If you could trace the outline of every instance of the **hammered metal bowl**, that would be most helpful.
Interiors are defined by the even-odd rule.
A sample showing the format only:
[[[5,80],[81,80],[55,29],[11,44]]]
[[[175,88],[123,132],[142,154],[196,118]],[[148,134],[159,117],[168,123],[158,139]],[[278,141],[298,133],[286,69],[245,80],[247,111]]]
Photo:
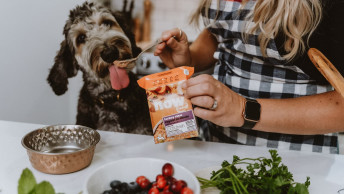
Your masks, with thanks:
[[[29,133],[23,137],[22,144],[26,149],[31,163],[34,168],[42,172],[50,174],[64,174],[78,171],[90,165],[93,157],[95,148],[100,139],[99,133],[95,130],[84,126],[76,125],[54,125],[37,129]]]

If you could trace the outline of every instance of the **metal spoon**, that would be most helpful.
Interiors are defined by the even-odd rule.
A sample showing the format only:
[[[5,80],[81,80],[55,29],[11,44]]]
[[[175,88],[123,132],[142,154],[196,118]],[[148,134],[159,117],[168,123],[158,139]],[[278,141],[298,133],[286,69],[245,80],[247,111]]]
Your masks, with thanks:
[[[139,55],[138,55],[134,58],[132,58],[124,60],[114,61],[114,65],[115,65],[121,68],[125,68],[130,69],[134,67],[135,65],[135,63],[134,63],[142,54],[150,49],[155,46],[163,42],[161,39],[158,39],[152,43],[139,53]]]

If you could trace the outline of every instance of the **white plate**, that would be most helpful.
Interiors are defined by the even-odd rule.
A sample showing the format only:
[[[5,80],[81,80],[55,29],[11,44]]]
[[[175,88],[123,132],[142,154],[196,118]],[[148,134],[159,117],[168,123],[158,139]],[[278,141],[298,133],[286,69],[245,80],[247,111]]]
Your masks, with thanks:
[[[314,194],[321,194],[328,193],[337,194],[340,189],[344,189],[344,185],[340,185],[328,180],[326,180],[326,177],[320,176],[314,173],[314,174],[293,173],[293,178],[295,182],[303,183],[306,181],[306,177],[309,176],[310,180],[309,193]],[[212,170],[213,171],[217,171],[222,167],[220,166],[212,166],[214,167],[210,167],[202,169],[196,172],[195,175],[206,179],[210,179]],[[221,191],[216,188],[207,188],[201,190],[201,194],[219,194],[220,192]],[[340,191],[342,192],[344,194],[344,191]]]
[[[135,181],[137,177],[142,175],[147,177],[151,181],[155,180],[156,176],[162,173],[162,168],[165,163],[171,163],[174,168],[174,173],[173,177],[179,180],[181,179],[185,181],[188,185],[194,192],[194,194],[200,194],[200,185],[195,175],[187,169],[180,165],[176,163],[169,161],[153,158],[128,158],[126,159],[118,160],[104,165],[96,170],[88,177],[86,182],[84,185],[84,193],[93,194],[99,194],[106,190],[110,190],[110,182],[114,180],[119,180],[123,182],[131,182]]]
[[[206,168],[200,170],[195,173],[196,176],[199,177],[207,179],[210,179],[211,175],[212,170],[213,171],[216,171],[222,168],[220,167],[222,166],[215,166]],[[219,194],[220,192],[221,191],[216,188],[206,188],[201,190],[201,194]]]

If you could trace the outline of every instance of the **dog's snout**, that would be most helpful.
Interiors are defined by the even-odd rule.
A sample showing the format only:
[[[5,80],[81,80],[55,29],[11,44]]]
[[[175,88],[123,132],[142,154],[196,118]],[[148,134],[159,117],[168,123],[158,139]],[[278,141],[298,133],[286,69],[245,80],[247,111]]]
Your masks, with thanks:
[[[101,53],[101,57],[104,61],[108,63],[113,63],[117,58],[118,60],[119,54],[119,52],[117,48],[115,47],[105,47]]]

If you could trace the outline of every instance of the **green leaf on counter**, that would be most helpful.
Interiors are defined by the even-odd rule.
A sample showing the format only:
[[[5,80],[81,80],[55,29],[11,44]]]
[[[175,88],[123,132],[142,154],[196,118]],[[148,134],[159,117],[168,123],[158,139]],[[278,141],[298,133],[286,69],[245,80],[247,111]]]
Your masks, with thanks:
[[[53,187],[50,182],[44,181],[43,181],[38,184],[37,183],[35,178],[32,172],[27,168],[25,168],[22,173],[20,178],[18,182],[18,194],[55,194],[55,191]]]
[[[46,181],[42,181],[42,182],[36,185],[34,189],[34,192],[31,194],[55,194],[55,191],[53,187],[50,183]]]
[[[22,173],[18,183],[18,194],[29,194],[34,188],[36,184],[36,180],[34,176],[31,171],[27,168],[25,168]]]

